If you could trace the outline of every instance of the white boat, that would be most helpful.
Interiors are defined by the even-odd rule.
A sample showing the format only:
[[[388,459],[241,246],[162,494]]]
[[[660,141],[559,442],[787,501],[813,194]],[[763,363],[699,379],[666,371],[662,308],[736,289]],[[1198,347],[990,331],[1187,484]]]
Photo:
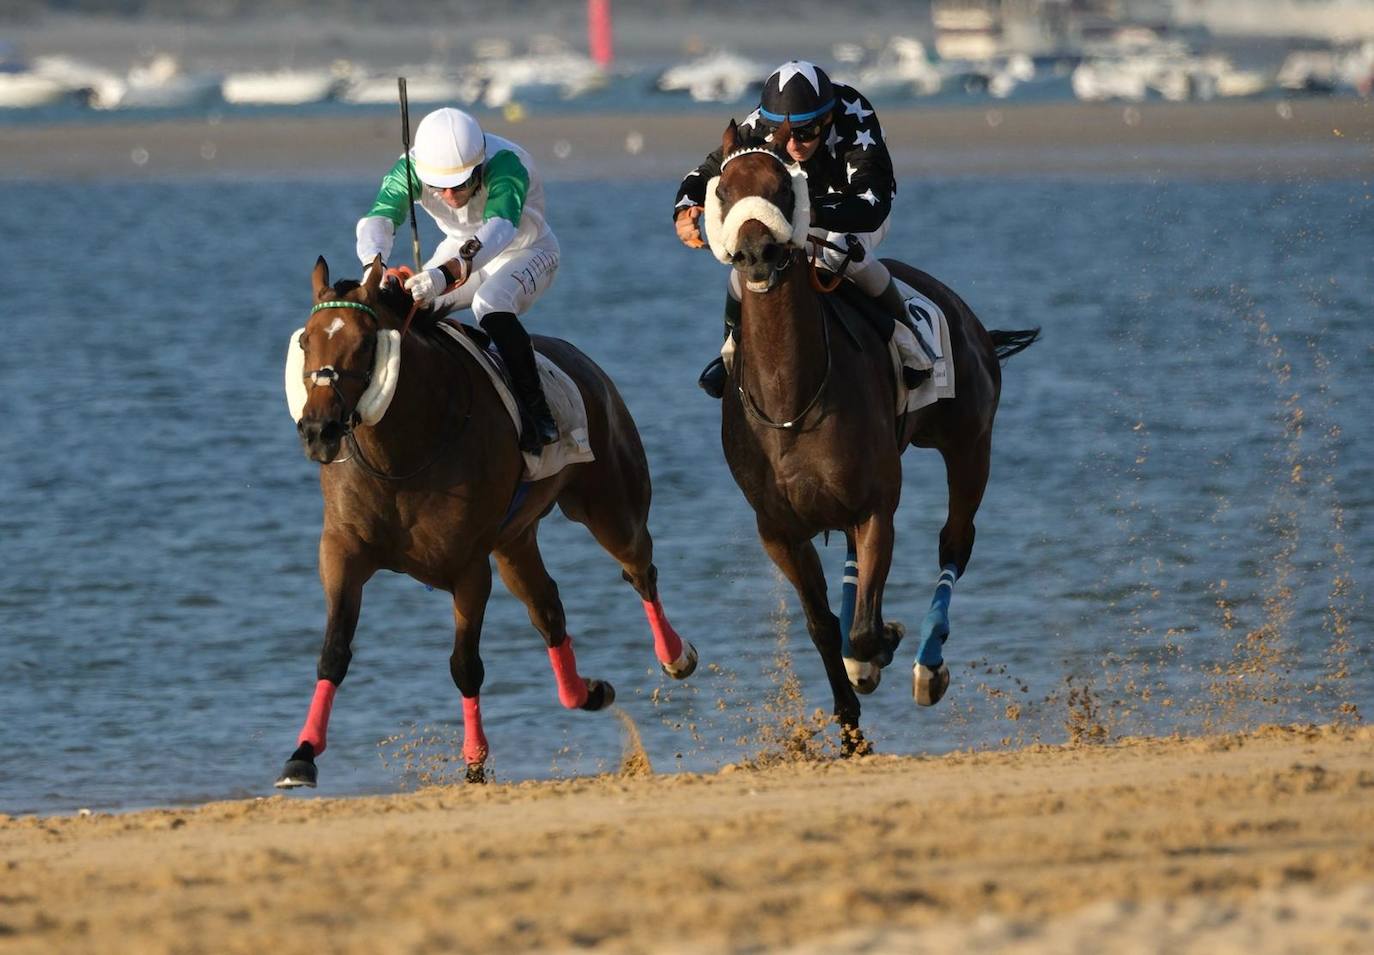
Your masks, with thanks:
[[[470,102],[470,87],[457,73],[447,73],[431,67],[400,67],[395,72],[383,74],[365,74],[350,78],[338,96],[342,101],[357,104],[385,104],[398,102],[397,76],[405,76],[407,81],[407,97],[410,102],[424,104]]]
[[[655,81],[656,89],[665,92],[687,92],[693,101],[732,103],[739,100],[754,87],[760,86],[768,74],[769,67],[725,50],[717,50],[687,62],[673,66],[661,72]]]
[[[0,72],[0,109],[27,109],[58,104],[68,97],[71,91],[59,82],[50,78],[31,71],[18,71],[16,72]]]
[[[89,103],[94,108],[104,110],[143,108],[160,109],[198,106],[210,103],[218,97],[220,81],[218,73],[184,73],[176,58],[168,54],[158,54],[145,63],[136,64],[123,77],[102,71],[92,72]]]
[[[481,86],[480,101],[487,107],[500,108],[514,101],[518,95],[538,95],[542,92],[552,92],[562,99],[572,99],[605,85],[606,76],[601,67],[588,57],[569,52],[558,52],[484,61],[473,65],[467,78],[467,94],[471,95],[474,85]]]
[[[338,71],[331,68],[314,69],[283,69],[271,71],[254,71],[231,74],[224,78],[221,93],[226,102],[237,105],[299,105],[321,102],[334,96],[343,83]]]
[[[925,46],[915,38],[898,36],[892,37],[871,63],[856,72],[854,85],[868,95],[885,91],[893,91],[925,96],[938,93],[944,84],[945,73],[929,59]]]

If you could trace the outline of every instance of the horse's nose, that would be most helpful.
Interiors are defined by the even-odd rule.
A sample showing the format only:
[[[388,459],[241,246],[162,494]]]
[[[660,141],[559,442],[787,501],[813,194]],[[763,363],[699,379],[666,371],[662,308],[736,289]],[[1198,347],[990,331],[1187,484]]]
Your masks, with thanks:
[[[337,453],[339,444],[343,436],[343,428],[337,420],[321,420],[303,418],[297,424],[298,434],[307,456],[313,460],[325,462],[332,460]]]

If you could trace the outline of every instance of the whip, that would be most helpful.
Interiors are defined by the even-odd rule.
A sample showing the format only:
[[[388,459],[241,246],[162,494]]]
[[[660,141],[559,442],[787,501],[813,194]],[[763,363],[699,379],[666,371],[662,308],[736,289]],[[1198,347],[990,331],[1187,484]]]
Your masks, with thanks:
[[[412,234],[412,248],[415,268],[417,272],[422,268],[422,260],[418,225],[415,212],[415,195],[414,191],[407,90],[405,77],[398,77],[398,89],[402,123],[403,143],[406,166],[406,180],[410,211],[410,222]]]

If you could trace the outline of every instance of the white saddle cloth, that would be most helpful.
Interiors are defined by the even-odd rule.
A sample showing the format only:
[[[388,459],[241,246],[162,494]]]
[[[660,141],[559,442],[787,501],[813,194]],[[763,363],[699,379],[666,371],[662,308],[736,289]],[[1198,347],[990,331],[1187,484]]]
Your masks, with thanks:
[[[558,427],[559,440],[544,446],[539,454],[522,453],[525,464],[524,480],[537,481],[554,475],[571,464],[589,462],[595,459],[588,435],[585,405],[580,391],[570,377],[549,359],[536,351],[535,356],[541,382],[548,405]],[[439,326],[477,359],[478,363],[487,373],[512,419],[518,435],[521,428],[521,418],[516,400],[501,370],[491,356],[478,347],[469,336],[445,321]]]
[[[954,365],[947,319],[939,306],[904,283],[894,278],[916,328],[916,333],[896,322],[889,346],[897,382],[897,413],[911,412],[927,406],[938,400],[955,397]],[[932,374],[915,389],[906,389],[901,371],[903,366],[921,370],[930,370]]]

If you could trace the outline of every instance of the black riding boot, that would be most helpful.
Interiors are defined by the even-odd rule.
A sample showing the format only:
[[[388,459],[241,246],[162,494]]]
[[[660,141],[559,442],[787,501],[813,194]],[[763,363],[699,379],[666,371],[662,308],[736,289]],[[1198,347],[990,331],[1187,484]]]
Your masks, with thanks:
[[[506,312],[495,312],[480,318],[480,324],[495,344],[507,368],[522,415],[520,450],[537,455],[542,446],[557,441],[558,432],[541,386],[530,339],[516,315]]]
[[[706,367],[698,378],[698,385],[710,396],[719,400],[723,396],[727,374],[722,358],[718,354]],[[735,335],[737,340],[742,305],[727,292],[724,320],[724,336]]]

